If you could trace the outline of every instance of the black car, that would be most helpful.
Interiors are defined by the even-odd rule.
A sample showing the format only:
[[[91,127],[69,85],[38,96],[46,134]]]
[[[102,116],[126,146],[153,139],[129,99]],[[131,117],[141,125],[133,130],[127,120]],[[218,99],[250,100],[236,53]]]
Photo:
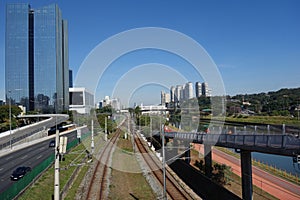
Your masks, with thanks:
[[[55,147],[55,140],[51,140],[49,144],[49,147]]]
[[[22,166],[17,168],[13,171],[13,172],[10,177],[12,181],[13,180],[18,180],[24,176],[25,176],[25,174],[31,171],[31,168],[30,167]]]

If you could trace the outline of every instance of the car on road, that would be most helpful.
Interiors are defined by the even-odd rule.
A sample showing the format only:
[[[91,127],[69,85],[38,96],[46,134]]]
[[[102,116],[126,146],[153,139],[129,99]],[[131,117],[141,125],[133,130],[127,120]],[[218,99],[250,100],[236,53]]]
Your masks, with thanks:
[[[49,147],[55,147],[55,140],[51,140],[49,144]]]
[[[20,179],[26,175],[27,173],[31,171],[31,168],[26,166],[22,166],[17,168],[12,172],[11,177],[10,175],[11,180],[16,181]]]

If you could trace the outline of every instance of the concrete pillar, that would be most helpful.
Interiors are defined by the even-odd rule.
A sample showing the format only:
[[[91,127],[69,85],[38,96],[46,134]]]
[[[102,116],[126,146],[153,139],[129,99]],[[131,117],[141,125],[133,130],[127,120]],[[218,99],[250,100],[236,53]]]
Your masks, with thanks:
[[[212,151],[211,145],[204,144],[204,152],[205,168],[205,175],[210,178],[212,177],[212,154],[211,149]]]
[[[190,164],[190,159],[191,161],[190,156],[190,143],[189,142],[185,142],[185,145],[184,145],[186,149],[185,154],[184,152],[185,162],[188,164]]]
[[[241,150],[241,163],[242,181],[242,199],[245,200],[252,200],[253,189],[252,180],[252,168],[251,157],[251,153],[252,152],[248,151]]]
[[[172,147],[172,151],[169,153],[172,155],[168,155],[170,156],[166,158],[168,159],[171,159],[177,156],[178,155],[178,151],[179,143],[178,139],[173,138],[175,139],[173,139]]]

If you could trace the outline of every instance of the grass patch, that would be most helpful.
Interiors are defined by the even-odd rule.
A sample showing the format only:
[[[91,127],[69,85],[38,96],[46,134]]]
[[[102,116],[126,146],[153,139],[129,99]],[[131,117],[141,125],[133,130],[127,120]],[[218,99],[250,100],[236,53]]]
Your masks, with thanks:
[[[129,152],[133,152],[132,141],[123,139],[122,135],[121,135],[114,153],[113,156],[111,176],[109,188],[109,195],[108,199],[126,199],[156,199],[156,197],[148,183],[142,173],[138,163],[133,153],[129,154],[124,152],[125,151]]]
[[[54,194],[54,165],[52,165],[48,170],[43,173],[39,179],[20,196],[19,199],[23,200],[34,199],[51,199],[53,194]],[[84,145],[80,144],[79,145],[73,148],[69,153],[65,155],[65,161],[61,161],[60,164],[60,168],[64,168],[67,170],[61,170],[60,173],[60,189],[61,191],[69,179],[76,167],[74,166],[70,166],[71,162],[77,161],[81,161],[86,154],[85,155],[84,148],[85,150]],[[76,154],[72,154],[72,152],[77,152]],[[77,154],[78,152],[82,152],[82,154]]]
[[[284,124],[292,126],[296,126],[296,127],[300,128],[299,122],[300,121],[295,118],[294,118],[287,116],[249,116],[245,117],[227,116],[225,119],[226,122],[230,122],[235,123],[233,122],[252,123],[259,124],[280,125]],[[201,117],[204,119],[210,119],[210,115],[209,117]],[[218,119],[218,117],[214,117],[214,119]]]
[[[80,187],[81,182],[85,176],[89,168],[89,166],[82,166],[80,170],[78,175],[75,180],[68,192],[65,198],[65,200],[71,200],[75,199],[77,193],[80,192],[84,192],[82,191],[78,191],[79,185]]]

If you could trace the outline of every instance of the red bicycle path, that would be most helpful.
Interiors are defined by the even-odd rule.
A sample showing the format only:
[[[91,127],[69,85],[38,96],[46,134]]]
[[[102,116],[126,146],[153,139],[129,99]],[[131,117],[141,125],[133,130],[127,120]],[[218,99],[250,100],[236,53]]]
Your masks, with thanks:
[[[252,180],[254,185],[269,193],[279,199],[286,200],[300,200],[300,186],[289,182],[283,179],[268,173],[258,168],[259,167],[252,166]],[[238,174],[236,175],[241,176],[240,159],[236,158],[221,151],[213,148],[212,151],[212,159],[216,162],[227,165],[231,167],[233,173]],[[204,149],[203,145],[198,144],[194,144],[195,150],[200,151],[200,153],[204,155]]]

